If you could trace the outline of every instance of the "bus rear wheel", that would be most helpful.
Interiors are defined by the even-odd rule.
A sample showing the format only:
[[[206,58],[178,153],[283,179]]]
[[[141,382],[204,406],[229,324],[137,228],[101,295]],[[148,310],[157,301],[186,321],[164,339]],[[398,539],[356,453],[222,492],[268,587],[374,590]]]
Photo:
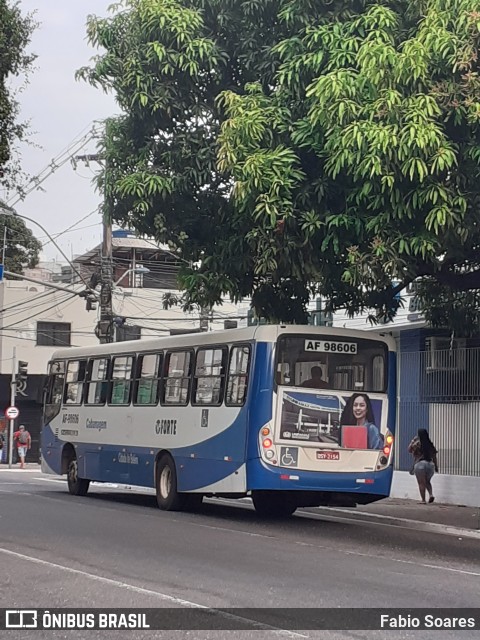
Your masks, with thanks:
[[[252,497],[253,503],[256,511],[260,516],[270,518],[281,518],[290,516],[297,510],[297,505],[293,503],[289,495],[283,492],[277,491],[252,491]]]
[[[79,478],[78,473],[78,463],[76,457],[69,462],[67,473],[67,481],[68,487],[70,494],[78,496],[85,496],[89,490],[90,480],[81,478]]]
[[[177,475],[174,461],[170,456],[164,455],[158,463],[156,478],[156,491],[157,503],[160,509],[170,511],[180,511],[184,509],[187,502],[185,494],[181,494],[177,492]]]

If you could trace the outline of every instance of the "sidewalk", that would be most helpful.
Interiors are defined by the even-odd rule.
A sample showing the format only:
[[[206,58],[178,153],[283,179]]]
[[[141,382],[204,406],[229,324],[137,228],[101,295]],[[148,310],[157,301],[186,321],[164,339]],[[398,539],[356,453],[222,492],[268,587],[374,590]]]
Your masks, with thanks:
[[[355,511],[357,514],[364,513],[370,516],[374,516],[403,519],[417,522],[428,523],[434,523],[448,527],[455,527],[461,529],[470,529],[480,531],[480,508],[460,506],[448,505],[436,503],[424,505],[412,500],[389,498],[369,505],[357,507]]]

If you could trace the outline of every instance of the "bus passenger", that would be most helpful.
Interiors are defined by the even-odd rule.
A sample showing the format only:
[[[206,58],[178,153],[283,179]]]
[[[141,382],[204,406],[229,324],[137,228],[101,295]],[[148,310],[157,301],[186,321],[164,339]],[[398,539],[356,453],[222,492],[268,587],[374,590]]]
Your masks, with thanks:
[[[305,381],[301,385],[301,387],[307,388],[326,389],[330,387],[327,382],[323,380],[323,372],[321,366],[313,366],[310,373],[311,378]]]
[[[354,393],[347,401],[341,417],[341,425],[355,426],[363,426],[367,428],[367,449],[382,449],[384,445],[383,438],[378,428],[374,423],[374,416],[371,401],[367,394],[361,393]]]

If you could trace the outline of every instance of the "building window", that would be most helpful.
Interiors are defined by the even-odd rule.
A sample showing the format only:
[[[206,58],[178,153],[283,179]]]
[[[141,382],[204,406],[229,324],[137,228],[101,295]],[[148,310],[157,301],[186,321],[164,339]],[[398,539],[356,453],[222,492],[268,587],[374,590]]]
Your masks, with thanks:
[[[214,348],[212,349],[199,349],[196,356],[195,377],[195,384],[194,403],[204,405],[217,405],[222,404],[225,373],[225,357],[227,352],[226,348]]]
[[[250,355],[250,346],[232,347],[228,375],[227,388],[225,404],[232,406],[242,406],[245,402],[247,390],[248,371]]]
[[[71,323],[49,322],[37,322],[37,346],[71,346]]]
[[[165,405],[187,405],[188,401],[190,385],[190,376],[192,353],[187,351],[177,351],[167,353],[166,360],[166,372],[163,397]]]
[[[138,356],[137,361],[136,392],[135,390],[134,404],[142,405],[156,405],[158,401],[158,395],[162,361],[162,354],[147,354]]]

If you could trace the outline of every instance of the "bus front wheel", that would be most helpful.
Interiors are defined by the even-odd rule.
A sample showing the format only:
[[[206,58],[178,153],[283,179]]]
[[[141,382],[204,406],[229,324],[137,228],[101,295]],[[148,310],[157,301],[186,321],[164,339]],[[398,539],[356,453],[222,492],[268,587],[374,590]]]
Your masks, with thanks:
[[[252,491],[252,498],[255,509],[258,514],[263,517],[273,518],[288,517],[292,515],[297,510],[297,505],[293,503],[288,494],[278,491]]]
[[[156,478],[156,491],[157,503],[160,509],[170,511],[179,511],[184,509],[186,505],[186,496],[177,492],[177,475],[174,460],[169,456],[165,454],[158,463]]]
[[[90,480],[81,478],[79,478],[78,473],[78,463],[76,458],[69,462],[67,473],[67,479],[68,487],[70,494],[78,496],[85,496],[89,490]]]

